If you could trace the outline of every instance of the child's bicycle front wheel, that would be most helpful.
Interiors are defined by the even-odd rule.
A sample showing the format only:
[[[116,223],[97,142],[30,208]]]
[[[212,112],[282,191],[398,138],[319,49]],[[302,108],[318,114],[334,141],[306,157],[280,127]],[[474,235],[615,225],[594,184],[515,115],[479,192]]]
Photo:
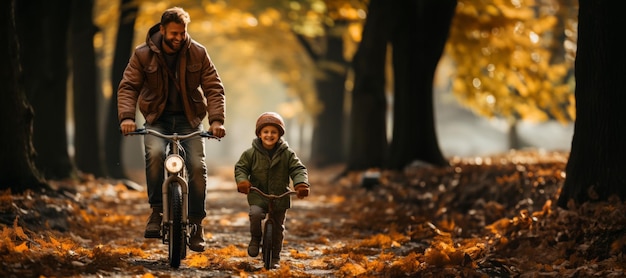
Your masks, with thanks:
[[[180,266],[181,259],[186,255],[185,237],[184,233],[182,216],[183,204],[181,188],[178,183],[171,183],[169,189],[169,195],[170,217],[171,221],[169,224],[169,262],[171,267],[176,268]]]
[[[274,247],[273,236],[274,229],[272,220],[266,220],[262,241],[262,257],[264,264],[265,269],[269,270],[269,269],[273,268],[272,260]]]

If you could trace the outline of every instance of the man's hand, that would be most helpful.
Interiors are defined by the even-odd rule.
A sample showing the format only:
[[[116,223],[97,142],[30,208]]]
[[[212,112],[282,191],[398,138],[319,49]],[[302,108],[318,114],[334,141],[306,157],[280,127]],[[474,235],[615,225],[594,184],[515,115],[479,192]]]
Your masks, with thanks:
[[[124,119],[120,124],[120,130],[123,135],[129,135],[127,134],[136,130],[136,124],[134,120],[130,119]]]
[[[222,123],[218,121],[213,121],[210,126],[210,130],[209,131],[215,136],[219,138],[221,138],[225,136],[226,134],[225,127],[224,129],[223,123]]]

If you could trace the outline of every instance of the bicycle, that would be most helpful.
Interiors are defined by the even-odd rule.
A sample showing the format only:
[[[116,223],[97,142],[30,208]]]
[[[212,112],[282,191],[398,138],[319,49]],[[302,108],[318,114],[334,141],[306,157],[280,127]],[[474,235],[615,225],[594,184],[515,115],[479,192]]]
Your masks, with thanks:
[[[288,190],[288,191],[279,195],[267,194],[254,186],[249,189],[256,192],[261,196],[268,200],[268,210],[263,229],[263,233],[261,245],[262,259],[266,270],[270,270],[274,267],[271,262],[273,255],[275,242],[273,242],[275,230],[274,227],[273,211],[274,207],[274,202],[279,199],[292,194],[296,194],[297,192],[292,190]]]
[[[171,267],[178,268],[182,259],[186,258],[187,248],[189,241],[190,235],[199,228],[195,225],[190,223],[188,216],[188,178],[186,166],[184,159],[180,154],[182,148],[181,143],[183,140],[198,136],[205,138],[212,138],[220,141],[219,137],[213,136],[210,132],[204,131],[197,131],[183,135],[176,133],[169,135],[164,134],[158,131],[151,129],[142,128],[129,133],[129,135],[152,135],[169,140],[167,147],[169,150],[164,162],[164,181],[162,186],[163,196],[163,214],[161,226],[161,236],[163,243],[168,245],[168,260]]]

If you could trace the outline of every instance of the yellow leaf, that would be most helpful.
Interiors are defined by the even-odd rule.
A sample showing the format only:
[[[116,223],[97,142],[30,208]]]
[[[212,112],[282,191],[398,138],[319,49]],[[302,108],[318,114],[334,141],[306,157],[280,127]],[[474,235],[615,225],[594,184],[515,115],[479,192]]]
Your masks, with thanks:
[[[187,261],[187,264],[191,267],[197,268],[198,267],[204,267],[209,265],[209,260],[207,256],[199,256],[195,254],[194,255],[194,256],[189,257]]]
[[[28,247],[26,243],[27,242],[23,242],[23,243],[19,245],[14,248],[14,251],[21,253],[30,249]]]
[[[60,246],[60,242],[54,238],[55,237],[50,236],[50,241],[53,246]]]
[[[426,264],[427,263],[434,266],[443,266],[449,264],[450,260],[450,257],[444,252],[443,251],[436,248],[427,248],[424,254]]]
[[[17,226],[13,228],[15,229],[14,230],[15,234],[19,239],[24,240],[29,239],[29,238],[24,232],[22,228],[22,227]]]
[[[364,273],[367,271],[363,266],[356,264],[350,263],[346,263],[340,270],[341,272],[346,274],[351,277],[355,277]]]

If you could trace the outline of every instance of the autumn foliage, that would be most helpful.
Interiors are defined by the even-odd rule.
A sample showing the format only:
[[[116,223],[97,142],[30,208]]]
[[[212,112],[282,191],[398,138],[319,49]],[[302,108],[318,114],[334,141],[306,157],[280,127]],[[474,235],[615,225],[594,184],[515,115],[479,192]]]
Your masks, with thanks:
[[[460,102],[478,114],[487,117],[499,117],[512,121],[521,119],[533,121],[543,121],[554,118],[564,124],[575,119],[575,103],[571,79],[573,72],[573,59],[566,59],[566,55],[576,51],[565,49],[565,33],[576,33],[576,29],[563,23],[571,18],[563,18],[569,15],[566,11],[575,7],[560,6],[548,1],[497,1],[459,1],[445,52],[452,58],[455,70],[452,82],[452,91]]]

